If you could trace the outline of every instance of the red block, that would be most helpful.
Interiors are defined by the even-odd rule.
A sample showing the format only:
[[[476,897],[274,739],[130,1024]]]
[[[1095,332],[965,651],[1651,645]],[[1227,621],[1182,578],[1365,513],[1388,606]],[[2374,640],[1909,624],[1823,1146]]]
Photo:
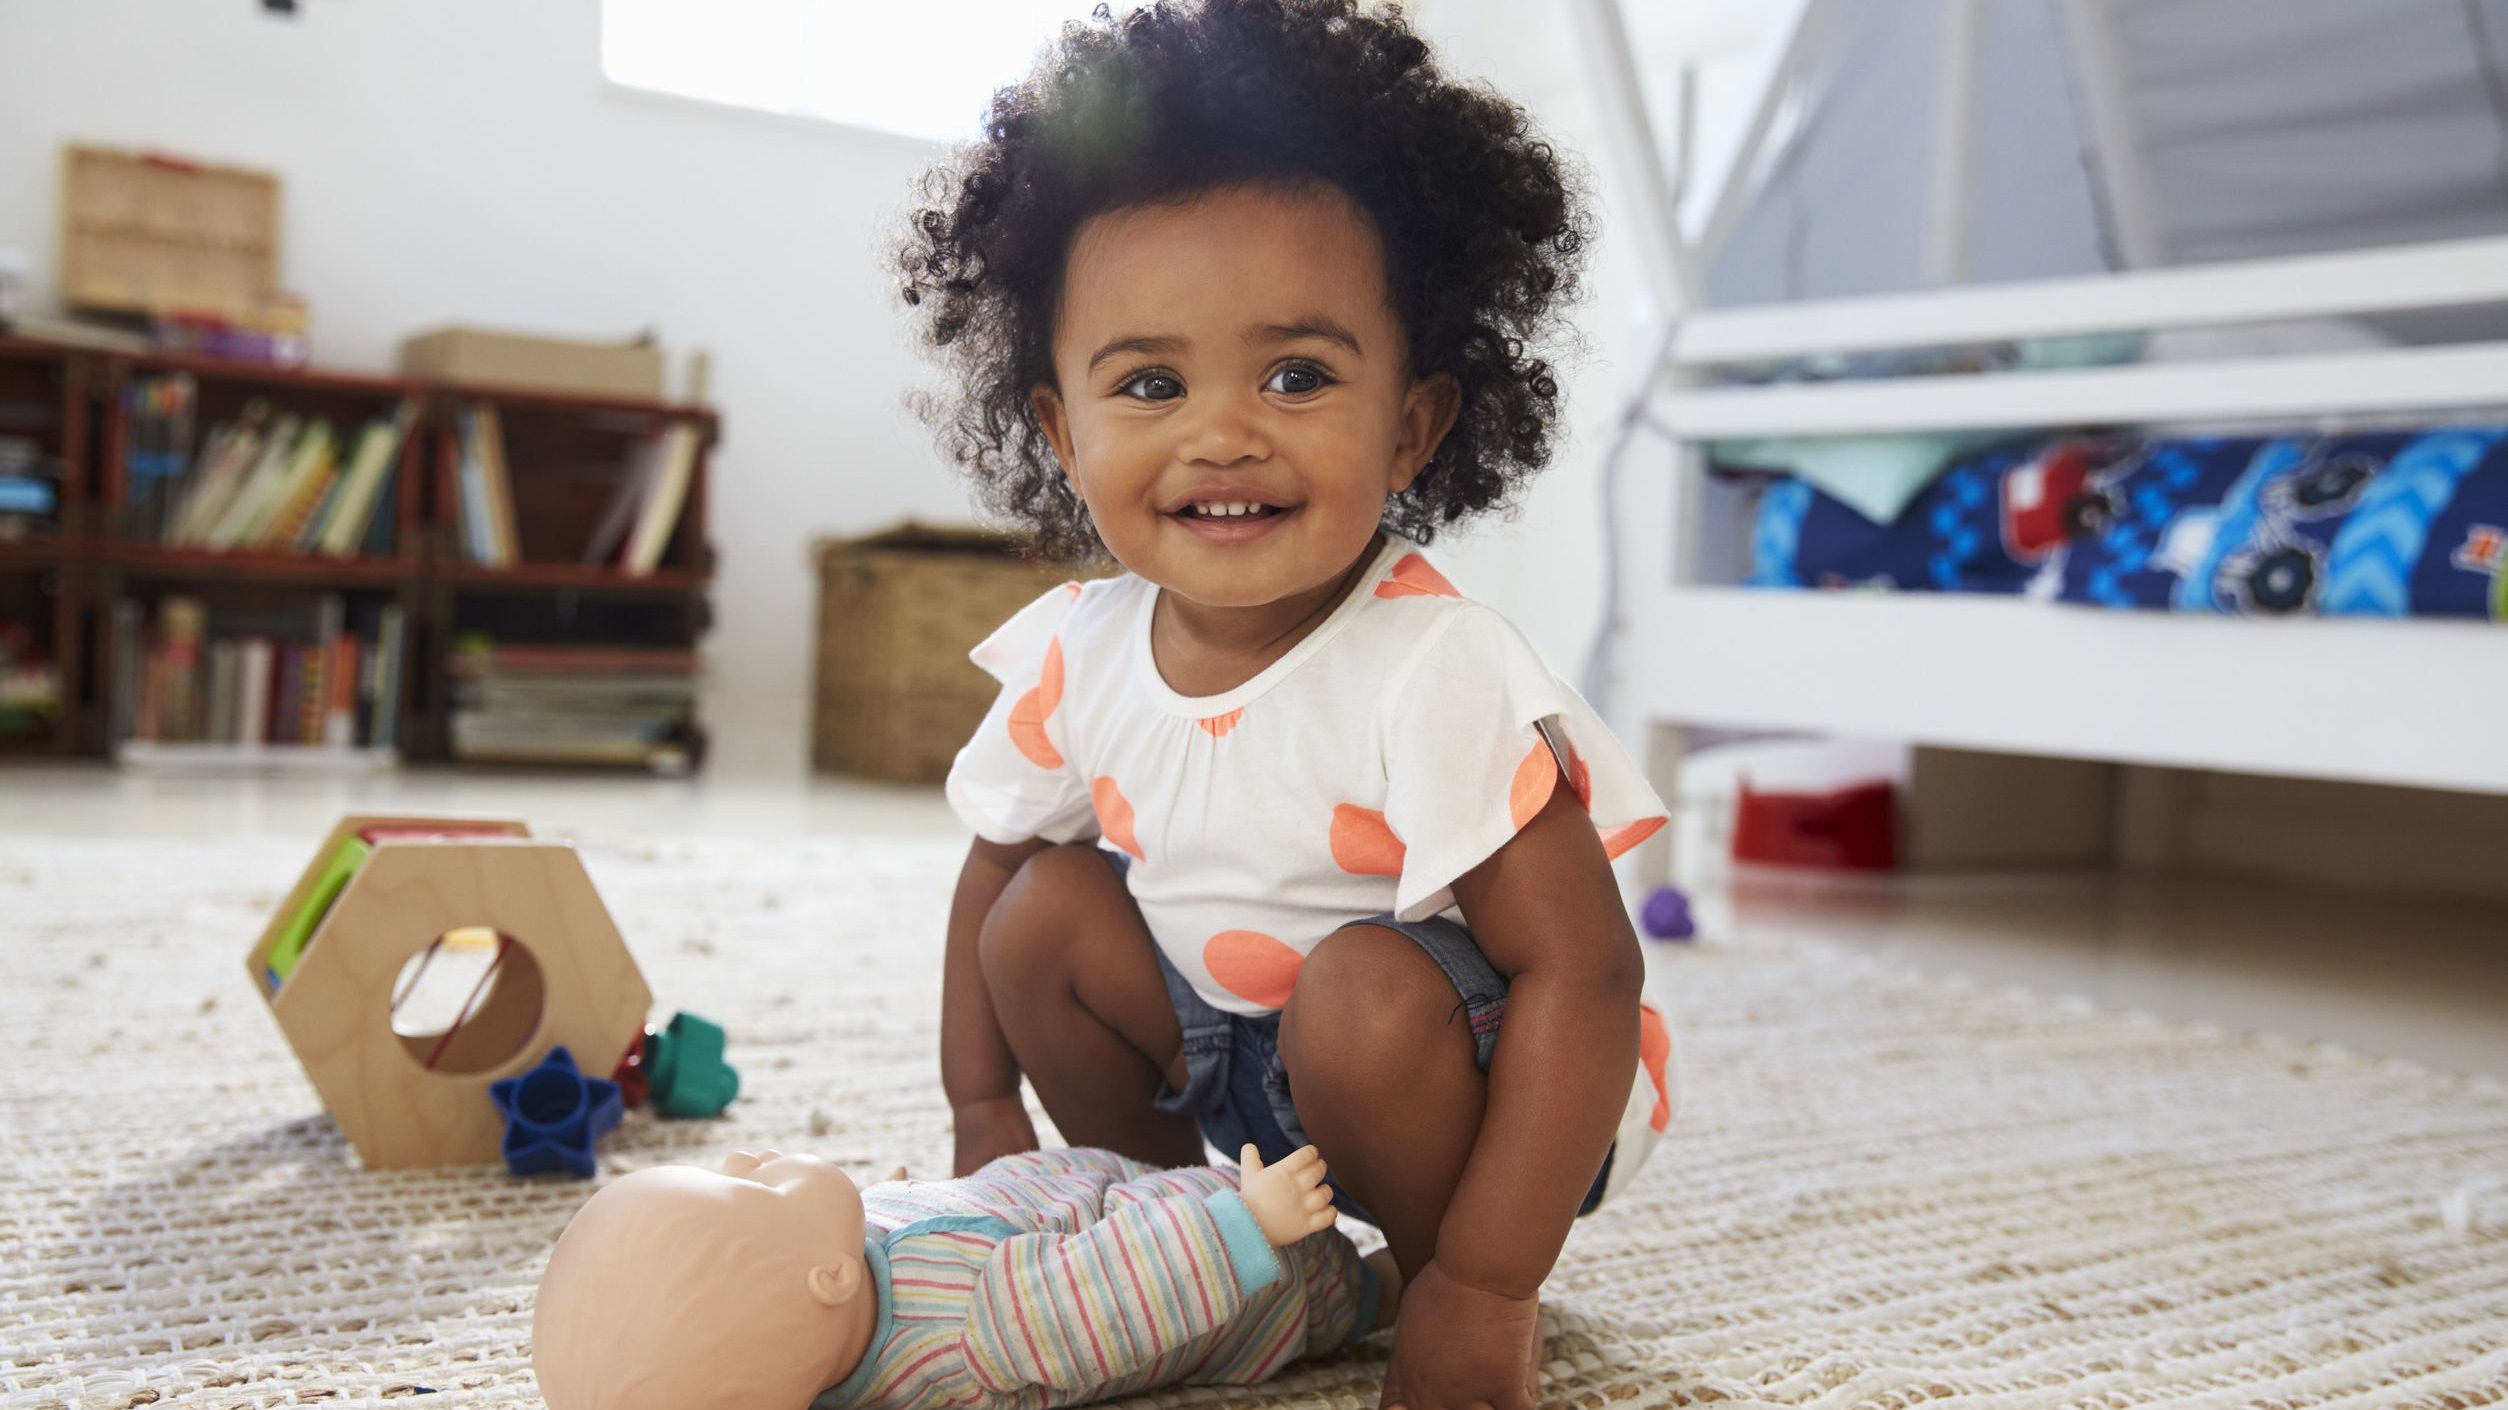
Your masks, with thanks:
[[[1895,790],[1890,783],[1877,781],[1823,794],[1760,793],[1742,781],[1732,851],[1735,861],[1831,869],[1888,871],[1897,867]]]

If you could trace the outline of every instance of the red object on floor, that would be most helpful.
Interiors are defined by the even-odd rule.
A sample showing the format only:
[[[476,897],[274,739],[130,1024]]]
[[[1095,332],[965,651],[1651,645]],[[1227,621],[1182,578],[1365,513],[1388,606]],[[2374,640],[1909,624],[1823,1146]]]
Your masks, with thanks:
[[[1760,793],[1742,781],[1731,853],[1736,861],[1845,870],[1893,870],[1897,867],[1895,790],[1888,781],[1863,784],[1824,794]]]

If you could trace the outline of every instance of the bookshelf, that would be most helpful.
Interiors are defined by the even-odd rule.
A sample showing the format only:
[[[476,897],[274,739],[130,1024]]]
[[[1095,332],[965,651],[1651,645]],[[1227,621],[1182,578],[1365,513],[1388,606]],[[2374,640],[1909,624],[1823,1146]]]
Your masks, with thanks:
[[[695,767],[705,743],[693,706],[697,646],[709,624],[714,558],[704,533],[718,418],[705,406],[475,389],[418,380],[98,350],[0,337],[0,436],[33,443],[58,476],[58,511],[42,521],[0,518],[0,722],[5,722],[13,643],[59,680],[59,710],[37,738],[0,738],[0,755],[111,755],[153,772],[251,768],[352,774],[406,761]],[[272,692],[291,679],[305,710],[267,709],[235,686],[267,665]],[[219,453],[242,445],[225,498],[209,492]],[[496,422],[494,479],[483,479],[476,425]],[[260,513],[243,504],[267,456],[271,478]],[[603,515],[625,518],[608,549],[595,543]]]
[[[89,361],[51,345],[0,335],[0,490],[13,492],[0,506],[0,758],[67,755],[77,747],[79,722],[76,709],[84,668],[82,627],[89,609],[78,554],[94,426]]]

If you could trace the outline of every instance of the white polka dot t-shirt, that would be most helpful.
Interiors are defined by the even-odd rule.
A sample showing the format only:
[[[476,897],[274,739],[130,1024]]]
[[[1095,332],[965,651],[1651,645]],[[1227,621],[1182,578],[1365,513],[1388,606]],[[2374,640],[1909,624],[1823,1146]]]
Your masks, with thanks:
[[[1415,921],[1453,907],[1452,882],[1493,854],[1546,804],[1563,771],[1615,858],[1663,826],[1666,809],[1595,714],[1496,611],[1460,597],[1413,543],[1390,537],[1358,584],[1322,624],[1261,673],[1220,696],[1184,697],[1161,679],[1148,645],[1155,586],[1133,575],[1057,588],[1023,609],[970,655],[1005,686],[989,716],[957,757],[945,790],[956,811],[980,835],[995,842],[1088,840],[1129,855],[1128,886],[1162,952],[1214,1008],[1256,1016],[1284,1005],[1306,954],[1342,924],[1378,913]]]

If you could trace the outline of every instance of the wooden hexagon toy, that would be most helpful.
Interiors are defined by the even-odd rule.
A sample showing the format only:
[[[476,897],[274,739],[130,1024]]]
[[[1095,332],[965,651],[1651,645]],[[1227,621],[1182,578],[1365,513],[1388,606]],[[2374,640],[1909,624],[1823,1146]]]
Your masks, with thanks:
[[[571,844],[534,839],[519,819],[359,814],[338,821],[246,959],[247,969],[320,1097],[367,1168],[390,1168],[495,1162],[505,1126],[489,1094],[491,1083],[529,1070],[560,1045],[600,1072],[641,1037],[652,994]],[[395,1018],[439,958],[465,953],[484,964],[444,1028],[396,1032]]]

